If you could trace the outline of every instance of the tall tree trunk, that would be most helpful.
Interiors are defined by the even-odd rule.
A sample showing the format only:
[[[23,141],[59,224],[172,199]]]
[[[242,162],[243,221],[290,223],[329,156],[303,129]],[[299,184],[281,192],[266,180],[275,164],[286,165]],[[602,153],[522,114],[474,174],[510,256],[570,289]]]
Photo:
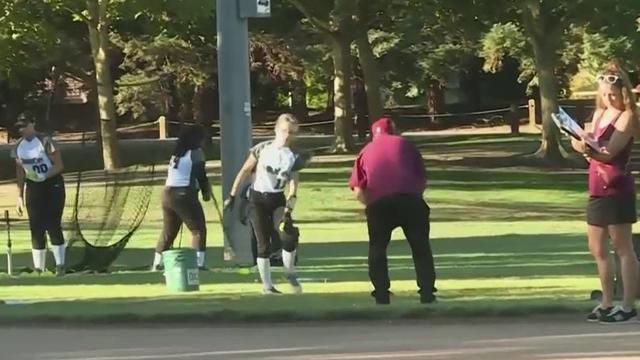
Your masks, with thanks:
[[[555,74],[555,69],[559,59],[558,52],[563,34],[561,22],[553,17],[553,13],[546,6],[550,6],[535,0],[531,0],[524,3],[523,14],[523,24],[533,49],[539,85],[540,102],[542,121],[542,132],[541,145],[535,155],[552,163],[562,162],[568,155],[561,145],[559,131],[553,122],[551,114],[558,109],[559,86]]]
[[[307,93],[307,87],[302,74],[299,79],[294,80],[292,83],[292,112],[297,118],[300,122],[305,122],[308,117],[308,109],[306,101]]]
[[[546,48],[540,45],[535,47],[536,66],[539,82],[540,101],[542,120],[542,132],[541,145],[536,155],[551,162],[561,162],[566,155],[560,144],[560,134],[552,119],[552,113],[556,112],[558,108],[558,86],[555,74],[555,50]]]
[[[427,86],[426,97],[427,112],[432,115],[429,121],[432,125],[436,123],[435,115],[442,112],[443,107],[444,103],[444,95],[441,84],[438,80],[434,78],[430,78],[427,82]]]
[[[367,104],[369,123],[383,116],[383,107],[380,86],[380,74],[378,65],[368,38],[367,29],[359,29],[356,34],[355,41],[358,51],[359,62],[362,68],[364,78],[365,88],[367,99]]]
[[[93,60],[94,61],[98,100],[99,123],[102,145],[102,150],[104,166],[105,170],[111,170],[119,167],[121,163],[118,152],[117,141],[116,123],[117,119],[115,107],[113,81],[110,69],[109,56],[109,41],[107,11],[108,0],[86,0],[89,19],[88,27]]]
[[[327,115],[328,114],[333,113],[335,96],[333,84],[333,80],[332,80],[327,83],[327,99],[325,107],[325,111]]]
[[[332,56],[334,64],[334,115],[335,119],[334,130],[335,137],[334,144],[334,151],[339,152],[347,152],[353,149],[353,119],[351,107],[352,101],[351,86],[350,86],[352,70],[351,66],[350,49],[350,43],[342,33],[334,33],[332,36],[333,43]]]

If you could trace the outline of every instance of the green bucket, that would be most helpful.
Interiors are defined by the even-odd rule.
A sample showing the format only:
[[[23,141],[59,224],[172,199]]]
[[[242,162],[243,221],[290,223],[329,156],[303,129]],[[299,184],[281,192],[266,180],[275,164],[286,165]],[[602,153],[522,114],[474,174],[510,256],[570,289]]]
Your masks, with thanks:
[[[176,249],[164,251],[162,255],[164,266],[164,274],[167,288],[171,291],[176,292],[187,292],[199,290],[199,270],[197,266],[197,259],[195,250],[191,249]]]

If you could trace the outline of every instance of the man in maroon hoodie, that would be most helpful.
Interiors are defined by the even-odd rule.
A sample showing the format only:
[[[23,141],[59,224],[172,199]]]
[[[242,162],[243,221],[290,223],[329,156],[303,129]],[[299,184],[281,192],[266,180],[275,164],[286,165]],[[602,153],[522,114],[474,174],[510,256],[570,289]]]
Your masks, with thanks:
[[[372,141],[364,147],[355,162],[350,182],[350,186],[359,201],[366,206],[366,211],[369,239],[369,275],[375,290],[372,294],[378,304],[389,304],[390,284],[386,250],[391,238],[392,231],[397,227],[401,227],[411,247],[414,262],[421,303],[432,303],[435,299],[435,273],[433,257],[429,241],[430,222],[429,224],[430,209],[422,197],[426,184],[426,174],[421,155],[415,146],[400,136],[395,134],[393,122],[388,118],[382,118],[374,123],[371,128]]]

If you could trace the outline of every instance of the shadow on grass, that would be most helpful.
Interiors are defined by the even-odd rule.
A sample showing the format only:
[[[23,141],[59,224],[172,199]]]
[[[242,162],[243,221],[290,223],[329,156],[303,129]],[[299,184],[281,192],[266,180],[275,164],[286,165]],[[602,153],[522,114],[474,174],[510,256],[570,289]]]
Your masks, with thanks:
[[[503,236],[446,239],[432,241],[439,279],[467,279],[562,276],[569,275],[591,275],[595,269],[582,236],[558,235],[507,235]],[[312,282],[338,282],[361,281],[368,282],[367,254],[368,248],[367,241],[356,242],[314,243],[301,245],[299,251],[299,276]],[[0,277],[0,286],[69,285],[107,285],[158,284],[164,281],[162,274],[147,271],[153,257],[153,249],[142,249],[130,248],[125,250],[112,267],[112,273],[91,275],[73,274],[63,278],[30,275],[17,278]],[[226,267],[222,260],[222,249],[214,248],[208,251],[209,265],[213,270],[201,274],[203,284],[211,283],[222,284],[251,283],[257,280],[257,274]],[[392,280],[415,280],[415,274],[408,244],[403,240],[393,240],[388,249],[390,273]],[[30,266],[31,260],[29,253],[18,253],[14,259],[15,266]]]
[[[534,316],[538,314],[567,314],[586,313],[594,304],[573,299],[559,299],[546,296],[536,296],[526,299],[497,300],[493,299],[446,300],[434,304],[420,305],[415,294],[398,294],[392,297],[391,305],[382,307],[374,305],[367,293],[342,293],[337,294],[310,294],[294,296],[267,297],[261,296],[195,295],[138,299],[132,298],[101,300],[85,300],[70,302],[51,302],[17,306],[0,306],[0,319],[4,325],[54,324],[58,322],[68,324],[123,324],[176,323],[213,324],[243,322],[266,322],[271,323],[301,321],[321,321],[415,319],[444,319],[478,317],[485,318],[495,316]]]

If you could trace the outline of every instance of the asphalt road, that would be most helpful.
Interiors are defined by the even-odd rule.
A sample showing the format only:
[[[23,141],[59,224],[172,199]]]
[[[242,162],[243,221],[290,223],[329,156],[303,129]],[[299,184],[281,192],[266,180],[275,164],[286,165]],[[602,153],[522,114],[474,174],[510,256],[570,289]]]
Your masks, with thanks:
[[[457,320],[453,323],[421,321],[304,323],[271,325],[187,326],[166,324],[149,326],[53,327],[26,327],[0,328],[0,360],[95,360],[200,359],[283,359],[287,360],[442,359],[539,359],[543,360],[640,359],[640,322],[623,325],[590,324],[577,319],[497,319],[483,321],[476,319],[468,322]]]

